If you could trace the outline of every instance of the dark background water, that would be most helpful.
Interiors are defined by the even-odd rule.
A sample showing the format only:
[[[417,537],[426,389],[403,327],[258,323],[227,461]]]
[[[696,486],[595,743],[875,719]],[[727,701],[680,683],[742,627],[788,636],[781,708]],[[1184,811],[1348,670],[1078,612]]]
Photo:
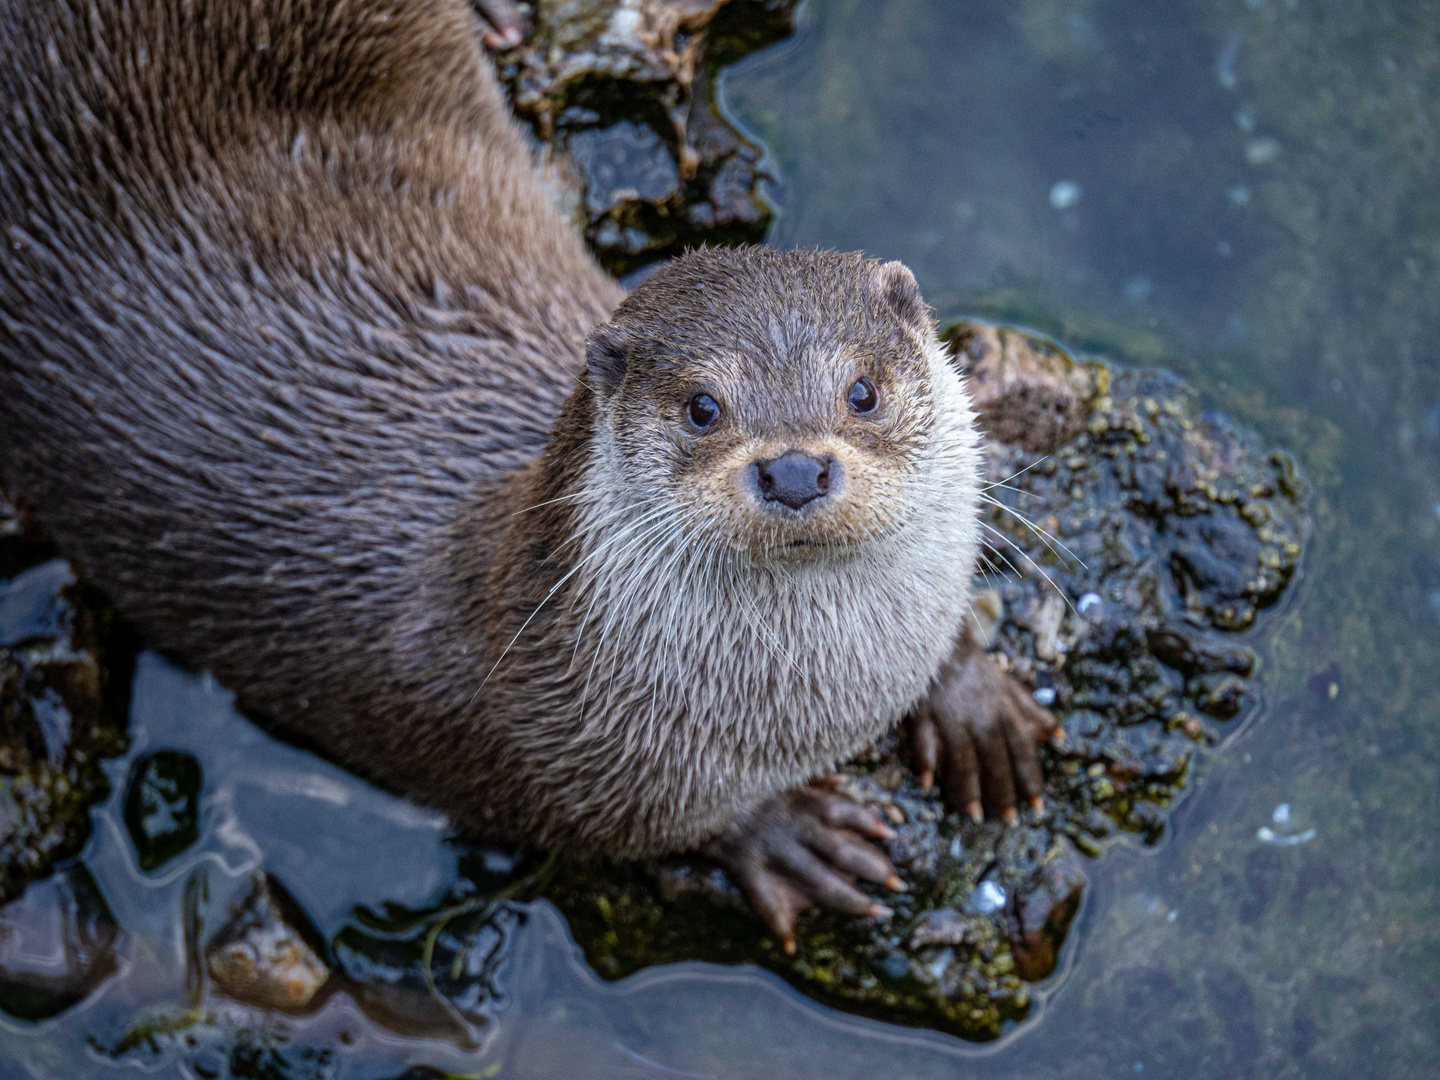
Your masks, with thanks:
[[[477,1054],[368,1025],[342,996],[291,1028],[295,1038],[334,1046],[356,1076],[393,1076],[409,1061],[511,1077],[769,1077],[1434,1076],[1440,1052],[1437,765],[1440,760],[1440,87],[1440,13],[1429,3],[1278,0],[812,0],[795,37],[727,73],[729,108],[771,151],[780,177],[775,244],[856,248],[909,263],[942,316],[981,315],[1036,326],[1078,351],[1177,370],[1217,407],[1293,452],[1313,484],[1316,531],[1300,581],[1258,642],[1265,709],[1204,768],[1158,849],[1117,845],[1091,866],[1092,888],[1061,968],[1033,1019],[991,1048],[853,1019],[818,1008],[765,974],[682,964],[606,986],[584,970],[555,915],[537,908],[505,975],[511,998]],[[127,759],[112,765],[118,791],[101,811],[84,859],[125,929],[122,970],[96,998],[47,1026],[0,1026],[0,1072],[68,1077],[109,1071],[85,1040],[113,1040],[143,1008],[182,998],[181,888],[195,867],[208,866],[218,889],[262,861],[288,885],[328,937],[358,904],[437,902],[458,874],[442,822],[250,727],[215,685],[143,656],[135,684],[132,757],[161,745],[198,756],[206,773],[201,842],[158,876],[137,872],[119,814]],[[1256,838],[1282,803],[1312,841],[1279,847]],[[188,1075],[177,1058],[158,1058],[159,1075]]]

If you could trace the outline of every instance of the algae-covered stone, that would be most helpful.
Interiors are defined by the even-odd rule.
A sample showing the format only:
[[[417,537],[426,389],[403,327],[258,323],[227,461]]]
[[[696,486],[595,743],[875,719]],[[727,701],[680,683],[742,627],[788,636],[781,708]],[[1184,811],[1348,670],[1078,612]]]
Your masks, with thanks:
[[[630,867],[568,865],[550,891],[597,972],[614,979],[653,963],[691,959],[762,964],[820,1001],[890,1021],[936,1027],[975,1039],[993,1038],[1030,1008],[1029,984],[1051,975],[1086,884],[1080,853],[1099,854],[1100,840],[1122,830],[1157,839],[1197,749],[1217,740],[1224,722],[1249,710],[1254,656],[1226,635],[1249,627],[1278,598],[1296,569],[1306,529],[1303,486],[1288,459],[1198,407],[1188,388],[1169,374],[1121,371],[1096,362],[1076,363],[1058,347],[1013,330],[963,323],[946,333],[956,362],[967,371],[987,443],[986,589],[978,594],[978,635],[1009,670],[1060,716],[1067,737],[1063,750],[1046,749],[1046,809],[1010,826],[971,823],[918,785],[893,734],[843,769],[835,786],[880,813],[896,829],[887,851],[909,891],[877,894],[895,913],[886,923],[811,913],[802,919],[792,957],[770,939],[723,872],[686,859]]]
[[[699,243],[760,242],[774,213],[760,193],[762,148],[738,132],[716,104],[715,75],[719,67],[792,31],[795,0],[538,0],[532,12],[530,34],[522,44],[496,58],[517,115],[529,122],[544,147],[543,168],[605,266],[618,274]]]

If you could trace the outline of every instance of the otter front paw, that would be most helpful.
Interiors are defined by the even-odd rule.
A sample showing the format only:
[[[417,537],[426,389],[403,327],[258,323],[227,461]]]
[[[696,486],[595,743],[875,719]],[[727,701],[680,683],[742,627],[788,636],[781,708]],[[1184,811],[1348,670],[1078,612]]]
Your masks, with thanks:
[[[1043,777],[1037,749],[1046,738],[1057,742],[1064,737],[1053,715],[1036,703],[1028,690],[1001,668],[996,659],[964,639],[940,672],[930,693],[910,718],[908,729],[913,765],[923,787],[930,787],[938,773],[948,801],[978,822],[986,811],[1012,823],[1016,818],[1017,794],[1037,810],[1043,808]]]
[[[798,913],[813,906],[857,916],[888,917],[891,910],[856,889],[853,883],[858,878],[898,890],[905,889],[889,860],[864,837],[883,839],[893,835],[892,830],[870,811],[842,797],[812,786],[788,792],[738,816],[721,835],[707,845],[703,852],[725,869],[788,952],[795,952],[794,929]]]

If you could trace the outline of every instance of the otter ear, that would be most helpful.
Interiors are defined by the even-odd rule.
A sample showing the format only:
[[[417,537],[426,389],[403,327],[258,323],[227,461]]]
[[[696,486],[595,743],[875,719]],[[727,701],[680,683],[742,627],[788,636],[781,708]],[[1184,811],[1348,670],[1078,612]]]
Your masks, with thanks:
[[[596,326],[589,334],[586,346],[587,376],[592,390],[600,394],[609,395],[617,389],[624,377],[627,367],[628,343],[624,330],[612,321]]]
[[[900,262],[893,261],[881,265],[877,271],[877,293],[884,303],[904,322],[919,329],[926,329],[929,325],[929,310],[923,299],[919,286],[912,272]]]

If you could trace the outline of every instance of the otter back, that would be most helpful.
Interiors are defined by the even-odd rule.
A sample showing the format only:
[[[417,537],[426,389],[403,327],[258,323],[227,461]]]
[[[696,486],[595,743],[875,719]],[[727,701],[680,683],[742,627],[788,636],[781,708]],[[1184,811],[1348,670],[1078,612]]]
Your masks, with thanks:
[[[584,334],[621,296],[539,191],[524,141],[509,117],[463,0],[148,3],[8,0],[0,6],[0,215],[7,250],[0,262],[0,477],[158,644],[218,673],[261,707],[330,694],[329,708],[344,706],[346,678],[372,696],[400,599],[458,502],[537,455],[581,363]]]

